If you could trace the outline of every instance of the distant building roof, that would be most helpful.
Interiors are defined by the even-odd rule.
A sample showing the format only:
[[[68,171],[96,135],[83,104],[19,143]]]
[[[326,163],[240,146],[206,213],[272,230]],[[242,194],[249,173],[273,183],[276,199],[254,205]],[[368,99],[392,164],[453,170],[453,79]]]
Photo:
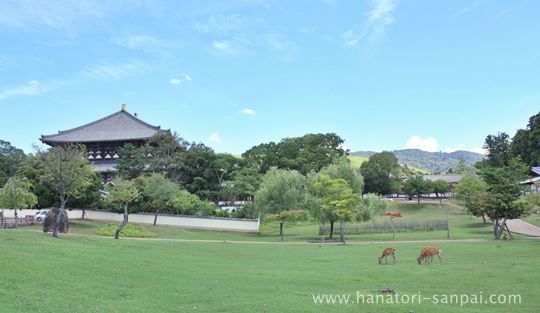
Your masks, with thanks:
[[[450,184],[454,183],[458,183],[467,175],[465,174],[442,174],[438,175],[434,174],[435,175],[423,175],[424,179],[432,181],[442,180],[445,181]]]
[[[532,167],[531,170],[531,172],[539,176],[540,176],[540,167]]]
[[[59,131],[58,134],[50,135],[42,135],[40,140],[44,143],[51,145],[57,144],[70,143],[108,142],[117,141],[130,141],[147,139],[161,131],[161,127],[151,125],[141,120],[137,117],[129,113],[123,108],[122,110],[91,123],[79,127],[64,131]]]

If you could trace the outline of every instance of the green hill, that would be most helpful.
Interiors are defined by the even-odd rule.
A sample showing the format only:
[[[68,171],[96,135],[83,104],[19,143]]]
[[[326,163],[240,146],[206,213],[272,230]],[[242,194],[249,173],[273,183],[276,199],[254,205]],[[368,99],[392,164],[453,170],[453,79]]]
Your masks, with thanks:
[[[472,167],[476,163],[484,159],[486,157],[480,154],[468,151],[457,151],[449,153],[441,152],[428,152],[417,149],[405,149],[401,150],[396,150],[392,151],[398,159],[400,164],[406,165],[411,168],[421,169],[430,172],[446,172],[450,169],[457,168],[460,160],[464,160],[466,166]],[[360,151],[351,153],[352,156],[364,158],[369,157],[377,152],[371,151]]]

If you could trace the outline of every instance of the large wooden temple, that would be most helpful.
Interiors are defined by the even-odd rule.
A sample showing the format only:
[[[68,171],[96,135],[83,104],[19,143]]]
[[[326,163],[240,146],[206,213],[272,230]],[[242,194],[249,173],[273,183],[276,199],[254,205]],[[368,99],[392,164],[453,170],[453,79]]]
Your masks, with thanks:
[[[162,130],[160,126],[153,126],[139,119],[136,113],[132,114],[126,111],[126,105],[122,105],[121,111],[115,113],[88,124],[68,130],[58,132],[58,134],[50,135],[42,135],[40,140],[44,143],[51,146],[74,144],[80,144],[85,146],[87,151],[87,157],[94,171],[101,173],[104,178],[109,177],[112,172],[116,171],[115,166],[119,158],[118,149],[125,144],[130,143],[139,146],[143,145],[146,141],[159,132],[167,132],[170,130]]]

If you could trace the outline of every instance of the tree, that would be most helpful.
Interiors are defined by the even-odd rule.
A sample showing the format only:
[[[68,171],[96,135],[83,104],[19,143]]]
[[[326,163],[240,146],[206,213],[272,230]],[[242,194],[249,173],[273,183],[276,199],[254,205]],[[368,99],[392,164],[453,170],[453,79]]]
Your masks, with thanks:
[[[363,190],[364,184],[363,178],[359,171],[352,166],[351,163],[347,157],[342,157],[337,159],[331,164],[327,166],[320,171],[320,174],[324,174],[329,176],[334,179],[344,179],[348,184],[354,193],[361,194]]]
[[[431,183],[423,178],[423,176],[418,175],[408,178],[403,185],[403,191],[412,198],[412,197],[416,196],[418,200],[418,204],[420,203],[421,195],[426,194],[432,192]]]
[[[31,183],[31,192],[37,196],[38,200],[38,207],[45,208],[51,207],[57,204],[57,192],[42,182],[46,172],[45,159],[46,152],[39,151],[34,155],[29,155],[22,164],[17,173],[18,176],[24,177]]]
[[[449,184],[445,181],[440,179],[431,183],[432,190],[436,195],[438,199],[441,195],[447,194],[445,193],[449,192]]]
[[[17,209],[30,208],[37,204],[37,198],[31,191],[31,186],[29,182],[24,178],[15,176],[8,179],[8,180],[2,189],[0,189],[0,206],[3,208],[13,209],[15,218],[15,227],[18,227],[18,218]]]
[[[181,191],[179,186],[172,181],[168,179],[162,174],[154,173],[149,177],[146,185],[144,191],[145,195],[149,198],[151,206],[155,208],[155,215],[153,225],[155,226],[157,223],[157,219],[159,214],[163,209],[167,208],[171,200],[175,198]]]
[[[352,220],[358,211],[360,203],[360,195],[352,192],[354,191],[348,186],[347,180],[341,179],[334,179],[325,174],[320,174],[312,184],[311,189],[316,196],[320,199],[320,205],[317,212],[314,214],[322,221],[328,221],[330,224],[330,238],[333,238],[334,223],[340,220],[340,227],[341,241],[344,241],[344,222]]]
[[[119,226],[115,233],[115,239],[119,239],[120,233],[123,229],[128,223],[128,216],[129,212],[128,208],[129,204],[137,198],[140,194],[136,184],[132,181],[118,178],[110,188],[110,195],[106,198],[108,203],[113,207],[119,207],[123,208],[123,222]]]
[[[289,211],[282,211],[276,214],[270,214],[266,217],[268,221],[269,220],[275,220],[279,222],[280,226],[280,240],[283,241],[284,239],[284,225],[285,221],[296,221],[301,219],[305,216],[305,212],[301,210],[293,210]]]
[[[118,151],[119,158],[117,162],[116,168],[119,176],[125,179],[133,179],[141,175],[145,168],[145,153],[144,149],[140,147],[136,147],[135,145],[129,143],[122,146]]]
[[[392,152],[383,152],[381,153],[377,153],[371,156],[367,162],[362,163],[360,170],[365,182],[365,193],[376,193],[381,195],[395,193],[399,188],[399,167],[398,160]]]
[[[292,171],[273,168],[263,176],[260,188],[255,195],[255,206],[263,213],[278,213],[284,210],[300,210],[304,209],[304,204],[306,185],[306,178],[297,171]]]
[[[487,184],[482,180],[474,176],[467,175],[458,183],[454,189],[455,198],[459,200],[464,201],[464,205],[468,212],[474,216],[482,217],[484,223],[486,223],[485,205],[487,188]]]
[[[15,147],[9,142],[0,140],[0,186],[5,184],[10,177],[14,176],[24,160],[26,156],[22,150]]]
[[[84,148],[74,145],[67,146],[57,146],[50,149],[44,156],[45,161],[44,168],[44,175],[42,178],[42,182],[56,192],[60,205],[53,230],[53,237],[58,237],[58,227],[63,215],[65,214],[65,207],[70,198],[76,198],[80,197],[90,183],[90,177],[94,174],[85,156]]]
[[[526,129],[522,129],[518,130],[512,140],[511,147],[511,152],[514,157],[520,157],[529,167],[540,166],[540,112],[530,118]]]
[[[360,209],[356,218],[359,222],[366,222],[371,220],[377,215],[383,213],[386,209],[387,205],[386,201],[380,199],[380,198],[377,194],[369,193],[363,196],[363,198],[361,202]]]
[[[519,183],[512,174],[504,168],[486,168],[482,170],[482,175],[487,184],[487,191],[485,207],[486,213],[493,222],[495,239],[499,239],[505,230],[509,232],[506,223],[508,219],[518,218],[528,213],[523,201],[519,201],[522,194],[522,189]]]
[[[286,138],[277,143],[271,142],[266,144],[262,144],[251,148],[242,155],[248,164],[259,169],[260,173],[266,173],[270,168],[275,167],[282,169],[296,170],[305,175],[310,172],[317,172],[326,166],[330,164],[336,159],[348,153],[342,148],[343,140],[337,135],[332,132],[327,134],[308,134],[302,137]]]
[[[70,198],[67,204],[68,207],[73,208],[80,208],[82,211],[82,219],[84,219],[86,215],[86,209],[96,208],[102,206],[102,197],[100,191],[103,187],[100,173],[94,172],[89,176],[89,182],[85,189],[80,194],[75,197]]]
[[[146,160],[148,163],[149,171],[163,174],[170,179],[176,182],[181,180],[183,173],[182,169],[184,153],[187,151],[188,146],[187,142],[175,133],[173,134],[167,131],[158,133],[149,139],[149,140],[143,149]]]
[[[496,135],[488,135],[485,140],[485,143],[483,147],[487,152],[487,159],[480,162],[480,167],[503,167],[507,165],[511,157],[511,149],[509,135],[503,132]]]

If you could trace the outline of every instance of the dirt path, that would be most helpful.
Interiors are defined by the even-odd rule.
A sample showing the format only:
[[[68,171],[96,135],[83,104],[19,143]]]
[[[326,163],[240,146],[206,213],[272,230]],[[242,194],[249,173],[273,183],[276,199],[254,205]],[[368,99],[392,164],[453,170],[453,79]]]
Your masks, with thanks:
[[[511,232],[520,234],[533,237],[540,237],[540,228],[535,226],[520,219],[512,219],[514,220],[509,220],[507,221],[507,225],[509,229]]]

